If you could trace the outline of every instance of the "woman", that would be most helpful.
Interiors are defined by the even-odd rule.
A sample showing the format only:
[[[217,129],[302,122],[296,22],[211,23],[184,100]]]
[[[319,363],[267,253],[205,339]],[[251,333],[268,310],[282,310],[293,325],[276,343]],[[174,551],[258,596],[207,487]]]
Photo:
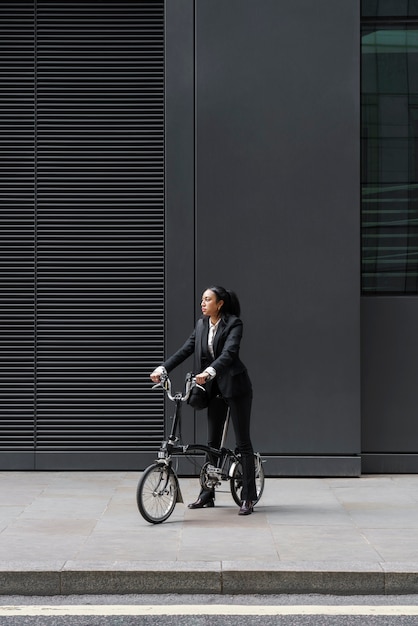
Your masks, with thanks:
[[[240,453],[243,475],[242,504],[239,510],[239,515],[250,515],[253,511],[253,502],[256,498],[254,454],[250,436],[250,418],[252,399],[252,387],[246,368],[239,358],[240,343],[242,335],[243,325],[240,319],[240,305],[236,294],[219,286],[212,286],[203,292],[201,304],[203,318],[199,319],[194,331],[182,347],[153,372],[150,377],[155,382],[159,382],[161,373],[169,372],[194,353],[195,357],[195,370],[200,372],[196,377],[196,382],[201,385],[205,385],[209,397],[208,414],[208,445],[219,449],[228,407],[234,428],[237,448]],[[214,506],[214,490],[202,490],[195,502],[189,504],[189,508],[195,509]]]

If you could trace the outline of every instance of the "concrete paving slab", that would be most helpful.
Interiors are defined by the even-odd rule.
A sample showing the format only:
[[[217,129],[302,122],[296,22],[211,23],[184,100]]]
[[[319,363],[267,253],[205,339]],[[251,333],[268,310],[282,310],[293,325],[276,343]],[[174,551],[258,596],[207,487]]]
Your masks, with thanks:
[[[275,541],[281,561],[339,561],[344,562],[352,560],[371,562],[380,562],[381,558],[379,554],[361,533],[357,529],[346,527],[342,528],[310,526],[281,526],[273,530]]]
[[[412,562],[418,563],[418,534],[415,529],[405,528],[400,531],[398,528],[385,528],[381,529],[364,529],[364,536],[374,547],[379,556],[379,560],[384,563],[399,562],[411,563]]]

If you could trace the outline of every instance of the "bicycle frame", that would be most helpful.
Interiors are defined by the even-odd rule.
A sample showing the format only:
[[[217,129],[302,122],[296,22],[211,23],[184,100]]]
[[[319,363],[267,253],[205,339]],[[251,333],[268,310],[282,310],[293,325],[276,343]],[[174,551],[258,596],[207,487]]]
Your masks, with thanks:
[[[176,393],[172,398],[175,404],[175,410],[171,430],[167,440],[163,441],[158,452],[158,462],[163,462],[171,465],[172,456],[182,456],[200,452],[206,454],[207,458],[217,459],[217,465],[210,470],[221,478],[226,479],[232,475],[235,465],[239,460],[233,451],[225,447],[230,418],[230,412],[228,407],[227,417],[225,421],[220,448],[213,448],[207,445],[195,443],[183,445],[178,445],[177,431],[181,418],[183,397],[181,393]],[[179,488],[179,497],[178,502],[183,502],[182,496]],[[226,471],[226,465],[230,461],[230,467]]]

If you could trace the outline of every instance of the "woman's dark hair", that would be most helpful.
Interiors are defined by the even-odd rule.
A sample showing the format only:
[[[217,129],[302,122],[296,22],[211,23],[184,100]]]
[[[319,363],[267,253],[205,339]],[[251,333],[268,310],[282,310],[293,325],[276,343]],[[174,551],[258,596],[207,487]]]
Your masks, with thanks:
[[[220,286],[211,286],[206,288],[215,293],[218,301],[222,299],[224,303],[221,309],[221,315],[234,315],[238,317],[240,316],[240,303],[236,293],[230,290],[227,290]]]

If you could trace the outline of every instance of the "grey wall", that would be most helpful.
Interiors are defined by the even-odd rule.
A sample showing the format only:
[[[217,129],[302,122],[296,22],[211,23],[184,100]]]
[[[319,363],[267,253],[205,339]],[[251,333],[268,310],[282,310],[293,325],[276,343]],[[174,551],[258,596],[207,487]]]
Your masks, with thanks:
[[[165,149],[166,171],[166,191],[165,195],[166,209],[166,313],[165,317],[166,335],[166,356],[174,352],[189,335],[195,324],[195,291],[195,187],[194,180],[195,158],[194,72],[195,68],[194,51],[194,11],[193,0],[169,0],[165,6],[166,29],[166,111],[165,116],[166,132]],[[195,423],[192,415],[189,411],[188,419],[183,421],[183,434],[186,440],[195,439]],[[179,368],[171,377],[178,390],[182,387],[185,373],[192,370],[190,362]],[[167,415],[172,414],[172,405],[168,404],[166,408]]]
[[[371,473],[418,473],[418,453],[417,386],[418,356],[418,334],[417,330],[418,308],[418,297],[364,297],[362,301],[362,431],[363,471]]]
[[[187,241],[180,229],[182,219],[188,227],[191,210],[185,215],[180,199],[170,203],[170,196],[189,170],[189,186],[194,180],[194,244],[195,295],[212,282],[237,290],[242,303],[245,332],[242,354],[254,383],[253,437],[255,447],[271,458],[265,468],[271,474],[352,475],[360,473],[360,434],[359,187],[358,124],[359,17],[357,0],[296,0],[200,0],[195,3],[195,75],[194,90],[195,120],[194,171],[190,165],[191,140],[182,157],[183,176],[177,181],[168,173],[177,167],[173,154],[167,153],[168,190],[167,205],[171,241]],[[184,141],[182,127],[189,134],[190,117],[182,111],[172,134],[168,126],[167,144]],[[167,303],[167,316],[174,314],[183,299],[171,289]],[[178,86],[167,81],[167,113],[173,121],[169,105]],[[192,3],[175,1],[171,6],[185,12],[192,11]],[[169,344],[184,338],[172,325],[169,329]],[[196,428],[198,437],[205,437],[204,419],[199,416]],[[182,289],[181,275],[171,271],[171,280]],[[189,75],[189,59],[184,70]],[[189,290],[184,302],[190,302]]]

